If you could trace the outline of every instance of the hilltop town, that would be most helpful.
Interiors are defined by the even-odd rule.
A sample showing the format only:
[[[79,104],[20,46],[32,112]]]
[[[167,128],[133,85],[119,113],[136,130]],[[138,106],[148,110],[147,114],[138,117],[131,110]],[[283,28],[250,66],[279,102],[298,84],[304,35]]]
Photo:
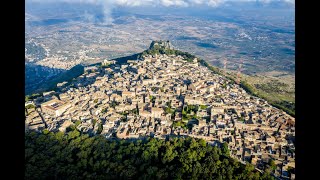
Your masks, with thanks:
[[[272,160],[276,166],[275,176],[285,176],[288,170],[295,167],[295,119],[284,112],[270,105],[264,100],[250,95],[237,84],[220,75],[214,73],[200,64],[195,57],[191,62],[178,55],[155,54],[157,55],[145,55],[141,60],[129,60],[123,64],[119,64],[114,61],[106,60],[100,65],[85,67],[85,73],[73,80],[70,85],[66,82],[58,84],[56,91],[45,92],[40,96],[25,104],[32,108],[26,108],[26,131],[33,130],[66,131],[68,127],[74,126],[80,131],[92,134],[100,134],[108,138],[139,138],[152,137],[165,139],[171,136],[176,136],[180,137],[189,136],[206,140],[209,144],[216,145],[227,142],[230,152],[230,156],[235,158],[244,163],[248,162],[253,164],[257,170],[261,169]]]

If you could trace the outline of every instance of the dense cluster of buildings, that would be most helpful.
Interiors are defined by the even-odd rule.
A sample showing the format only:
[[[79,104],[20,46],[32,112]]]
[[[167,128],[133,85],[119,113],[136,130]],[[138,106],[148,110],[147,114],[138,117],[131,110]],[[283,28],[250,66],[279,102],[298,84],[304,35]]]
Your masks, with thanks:
[[[26,112],[26,128],[42,130],[46,128],[52,131],[65,131],[67,126],[74,125],[81,131],[102,134],[109,138],[113,137],[124,138],[141,138],[149,136],[160,138],[166,138],[170,136],[188,136],[205,139],[210,144],[228,143],[232,158],[236,158],[242,162],[250,162],[258,169],[262,169],[272,159],[278,167],[275,171],[276,176],[287,176],[288,168],[295,168],[295,119],[284,112],[268,104],[265,100],[251,96],[236,84],[232,83],[223,77],[212,72],[207,68],[199,64],[195,58],[193,62],[187,62],[180,56],[155,55],[146,57],[142,60],[129,61],[125,64],[115,64],[111,61],[104,61],[110,66],[102,67],[86,68],[86,72],[69,84],[65,83],[59,86],[59,91],[34,100],[36,108]]]

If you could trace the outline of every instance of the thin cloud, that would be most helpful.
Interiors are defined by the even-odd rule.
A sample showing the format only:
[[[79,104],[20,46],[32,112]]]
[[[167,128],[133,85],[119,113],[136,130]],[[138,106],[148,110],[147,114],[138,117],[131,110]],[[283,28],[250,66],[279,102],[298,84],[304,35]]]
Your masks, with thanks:
[[[112,10],[116,7],[129,7],[148,6],[159,7],[157,6],[170,7],[181,7],[181,8],[185,7],[200,6],[198,5],[208,6],[213,8],[218,7],[223,4],[227,2],[258,2],[267,4],[273,2],[285,2],[294,4],[295,0],[26,0],[27,3],[33,2],[42,3],[59,3],[63,2],[66,3],[91,4],[102,7],[104,16],[104,23],[109,24],[113,22],[112,15],[111,16]],[[83,16],[86,20],[91,21],[94,19],[94,16],[86,12]]]
[[[294,4],[295,0],[27,0],[27,2],[35,2],[44,3],[48,2],[52,3],[57,2],[78,3],[87,3],[99,5],[103,5],[104,4],[109,5],[114,4],[112,5],[125,6],[133,7],[136,6],[160,6],[158,5],[169,7],[167,6],[187,7],[195,5],[206,5],[214,7],[216,7],[226,2],[259,2],[263,3],[280,2],[285,2]]]

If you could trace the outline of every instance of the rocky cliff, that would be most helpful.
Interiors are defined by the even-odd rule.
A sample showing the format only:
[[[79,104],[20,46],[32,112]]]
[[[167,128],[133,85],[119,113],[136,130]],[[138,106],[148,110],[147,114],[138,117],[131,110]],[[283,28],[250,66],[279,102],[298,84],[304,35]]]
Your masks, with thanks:
[[[158,41],[152,41],[152,43],[150,45],[149,49],[153,49],[158,46],[159,49],[163,49],[161,48],[168,49],[174,49],[173,45],[169,42],[171,41],[165,41],[162,40]]]

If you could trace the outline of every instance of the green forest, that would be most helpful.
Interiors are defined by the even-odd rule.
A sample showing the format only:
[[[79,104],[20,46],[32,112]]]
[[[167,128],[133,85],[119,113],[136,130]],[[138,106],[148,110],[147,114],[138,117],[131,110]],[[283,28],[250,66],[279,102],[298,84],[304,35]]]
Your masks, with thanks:
[[[245,165],[229,157],[229,151],[225,143],[219,148],[215,146],[208,145],[204,140],[191,138],[171,138],[168,140],[164,140],[152,138],[128,140],[108,140],[104,137],[100,135],[91,137],[87,134],[82,134],[76,130],[70,131],[66,133],[59,132],[55,133],[45,130],[41,133],[32,131],[25,134],[25,179],[222,179],[243,179],[247,180],[254,179],[273,179],[269,173],[262,174],[254,170],[253,166],[249,164]]]

